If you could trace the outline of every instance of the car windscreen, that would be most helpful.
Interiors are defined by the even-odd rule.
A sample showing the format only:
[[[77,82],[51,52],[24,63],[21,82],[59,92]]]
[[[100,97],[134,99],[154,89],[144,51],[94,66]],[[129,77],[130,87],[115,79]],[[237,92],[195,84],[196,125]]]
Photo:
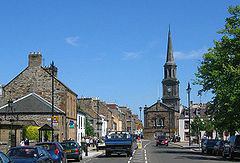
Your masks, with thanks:
[[[61,144],[64,149],[74,149],[79,147],[79,144],[75,142],[62,142]]]
[[[132,136],[130,134],[126,133],[112,133],[108,135],[107,138],[110,139],[128,139]]]
[[[214,140],[208,140],[207,143],[209,145],[215,145],[216,143],[216,141]]]
[[[38,144],[38,146],[41,146],[48,151],[53,151],[58,148],[56,146],[55,144],[49,144],[45,143],[47,144]]]
[[[158,140],[165,140],[166,138],[166,136],[158,136]]]
[[[37,154],[37,150],[34,148],[18,148],[14,149],[11,149],[7,154],[9,157],[14,158],[33,158],[38,156]]]
[[[240,135],[236,136],[235,144],[238,145],[240,145]]]

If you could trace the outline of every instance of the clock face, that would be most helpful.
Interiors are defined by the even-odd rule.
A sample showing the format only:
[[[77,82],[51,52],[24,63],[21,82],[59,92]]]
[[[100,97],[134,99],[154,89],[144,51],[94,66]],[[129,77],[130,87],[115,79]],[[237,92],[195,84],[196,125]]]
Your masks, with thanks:
[[[171,87],[168,87],[167,90],[169,92],[171,92]]]

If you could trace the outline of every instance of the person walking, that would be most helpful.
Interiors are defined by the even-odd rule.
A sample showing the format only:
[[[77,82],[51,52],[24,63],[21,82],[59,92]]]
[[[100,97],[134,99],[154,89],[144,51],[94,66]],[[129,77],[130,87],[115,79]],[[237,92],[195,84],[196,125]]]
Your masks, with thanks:
[[[24,139],[22,139],[21,143],[20,141],[20,146],[25,146]]]

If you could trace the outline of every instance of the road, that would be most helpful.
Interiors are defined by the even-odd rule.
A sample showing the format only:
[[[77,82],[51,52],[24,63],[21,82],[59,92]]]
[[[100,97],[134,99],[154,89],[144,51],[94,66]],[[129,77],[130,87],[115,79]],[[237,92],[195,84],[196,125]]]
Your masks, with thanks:
[[[118,155],[114,155],[110,157],[106,157],[105,154],[103,154],[95,158],[88,159],[81,161],[84,163],[226,163],[239,162],[240,160],[231,161],[227,160],[222,160],[220,156],[216,157],[217,156],[203,155],[199,152],[194,151],[189,149],[182,149],[178,146],[170,145],[167,147],[156,147],[154,142],[147,141],[143,141],[143,147],[146,147],[141,149],[137,149],[134,153],[133,157],[127,157],[123,155],[119,156]]]

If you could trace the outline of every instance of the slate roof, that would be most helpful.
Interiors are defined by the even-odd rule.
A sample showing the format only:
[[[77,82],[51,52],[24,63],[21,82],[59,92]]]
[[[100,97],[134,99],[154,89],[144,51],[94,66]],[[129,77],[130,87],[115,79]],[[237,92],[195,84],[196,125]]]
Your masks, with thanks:
[[[166,110],[167,112],[167,110],[171,110],[177,112],[177,111],[173,109],[173,107],[161,102],[160,100],[156,100],[158,101],[156,102],[152,105],[150,107],[146,107],[144,108],[144,112],[145,112],[149,111],[147,110],[153,107],[159,103],[160,103],[160,105],[164,107]]]
[[[207,115],[207,112],[208,110],[206,105],[193,104],[193,106],[191,106],[190,111],[190,116],[191,116],[190,118],[193,119],[197,116],[201,118],[204,117],[208,116]],[[179,118],[180,119],[187,119],[190,117],[188,116],[189,110],[187,107],[183,107],[185,108],[181,111]]]
[[[14,114],[51,114],[52,112],[52,104],[40,96],[35,93],[31,93],[17,100],[13,101],[13,106]],[[0,114],[5,114],[9,112],[9,109],[8,104],[5,105],[1,107],[0,108]],[[58,108],[59,107],[54,106],[54,114],[65,114],[65,112]]]

